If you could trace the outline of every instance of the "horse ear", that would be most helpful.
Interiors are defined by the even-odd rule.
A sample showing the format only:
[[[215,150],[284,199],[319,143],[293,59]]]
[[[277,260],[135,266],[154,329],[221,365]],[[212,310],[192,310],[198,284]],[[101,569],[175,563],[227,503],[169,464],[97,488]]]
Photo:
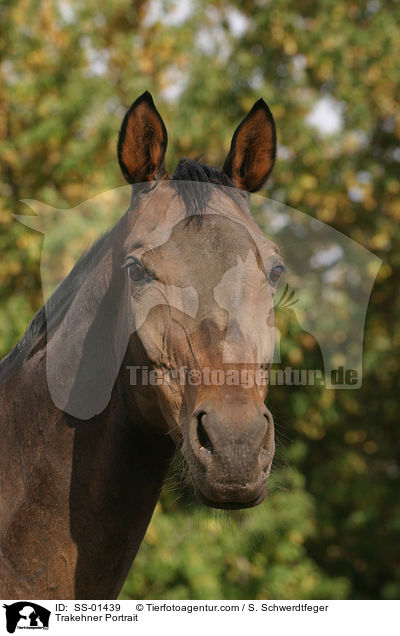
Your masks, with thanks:
[[[237,128],[232,138],[231,147],[222,170],[239,189],[254,192],[261,188],[273,168],[276,154],[276,131],[272,113],[263,99],[259,99]]]
[[[165,125],[155,106],[151,94],[146,91],[134,102],[127,112],[123,120],[118,141],[118,158],[122,173],[129,184],[162,179],[167,176],[164,163],[164,158],[168,140]]]

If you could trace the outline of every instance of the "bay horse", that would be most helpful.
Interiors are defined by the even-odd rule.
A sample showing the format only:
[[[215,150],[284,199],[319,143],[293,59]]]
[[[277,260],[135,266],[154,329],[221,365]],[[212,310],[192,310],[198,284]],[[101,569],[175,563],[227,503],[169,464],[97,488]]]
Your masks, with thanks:
[[[205,505],[226,509],[253,507],[263,500],[274,452],[274,428],[272,416],[264,405],[268,382],[248,386],[220,380],[220,372],[229,366],[236,371],[268,369],[273,357],[273,294],[284,266],[277,247],[265,238],[250,214],[249,193],[260,189],[274,165],[276,146],[275,124],[268,106],[260,98],[236,130],[222,171],[188,159],[181,160],[171,178],[166,172],[164,160],[167,143],[167,131],[148,91],[132,104],[123,121],[118,140],[118,159],[123,175],[134,191],[128,211],[79,261],[31,322],[24,336],[0,366],[1,442],[1,533],[0,537],[1,597],[15,599],[107,599],[117,597],[144,536],[177,446],[182,448],[198,500]],[[173,369],[194,369],[217,371],[216,382],[180,382]],[[138,368],[171,375],[169,382],[131,381]]]

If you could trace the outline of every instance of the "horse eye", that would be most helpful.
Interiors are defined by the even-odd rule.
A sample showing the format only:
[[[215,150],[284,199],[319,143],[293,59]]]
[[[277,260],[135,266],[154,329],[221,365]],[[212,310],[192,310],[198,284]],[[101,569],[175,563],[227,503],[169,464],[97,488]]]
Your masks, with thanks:
[[[270,279],[271,283],[275,286],[277,286],[280,279],[281,275],[284,270],[283,266],[278,265],[278,266],[273,267],[270,274]]]
[[[129,275],[131,279],[135,285],[142,285],[151,280],[151,276],[146,270],[141,263],[137,262],[132,262],[127,265],[127,270]]]

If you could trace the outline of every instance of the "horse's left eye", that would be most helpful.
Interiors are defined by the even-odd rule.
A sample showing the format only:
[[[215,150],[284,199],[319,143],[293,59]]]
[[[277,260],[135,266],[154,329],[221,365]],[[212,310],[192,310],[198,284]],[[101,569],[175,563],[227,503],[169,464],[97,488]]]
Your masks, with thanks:
[[[281,275],[284,270],[283,266],[278,265],[278,266],[273,267],[270,273],[270,280],[272,284],[272,285],[277,286],[279,282]]]
[[[146,270],[141,263],[137,262],[132,262],[127,265],[127,270],[129,275],[131,279],[135,285],[142,285],[151,280],[151,276]]]

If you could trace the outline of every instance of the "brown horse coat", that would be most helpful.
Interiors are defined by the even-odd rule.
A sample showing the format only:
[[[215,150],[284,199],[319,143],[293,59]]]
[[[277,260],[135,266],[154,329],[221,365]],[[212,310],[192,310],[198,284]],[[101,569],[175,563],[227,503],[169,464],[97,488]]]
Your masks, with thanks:
[[[261,370],[269,367],[272,357],[273,292],[283,266],[277,248],[263,237],[249,214],[247,193],[260,189],[272,168],[275,156],[275,131],[271,112],[260,99],[237,129],[222,172],[184,159],[170,180],[163,165],[168,136],[150,95],[146,92],[131,106],[122,125],[118,147],[119,162],[127,182],[148,184],[137,188],[131,207],[117,225],[85,255],[31,324],[21,342],[0,365],[1,438],[0,481],[1,488],[0,593],[3,598],[116,598],[143,538],[177,443],[182,445],[198,500],[208,505],[228,508],[253,506],[263,500],[274,451],[273,420],[264,405],[266,386],[251,387],[175,382],[153,386],[131,382],[132,366],[167,372],[180,367],[215,370]]]

